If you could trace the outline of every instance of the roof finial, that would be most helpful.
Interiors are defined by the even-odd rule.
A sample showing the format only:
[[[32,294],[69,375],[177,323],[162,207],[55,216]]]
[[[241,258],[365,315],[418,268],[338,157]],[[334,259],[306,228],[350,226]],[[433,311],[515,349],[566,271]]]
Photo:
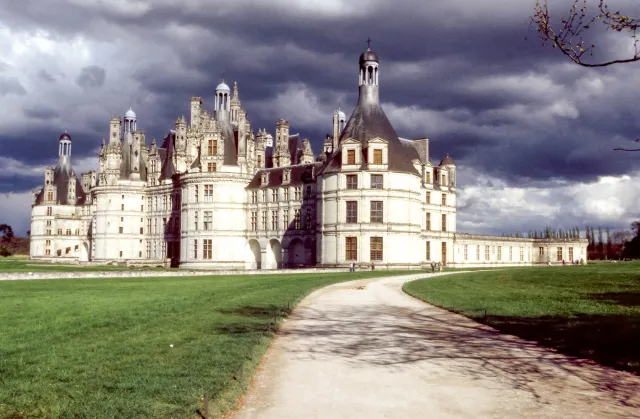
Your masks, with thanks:
[[[371,41],[370,37],[368,37],[367,41],[366,41],[368,45],[368,50],[370,50],[370,44],[372,40]]]

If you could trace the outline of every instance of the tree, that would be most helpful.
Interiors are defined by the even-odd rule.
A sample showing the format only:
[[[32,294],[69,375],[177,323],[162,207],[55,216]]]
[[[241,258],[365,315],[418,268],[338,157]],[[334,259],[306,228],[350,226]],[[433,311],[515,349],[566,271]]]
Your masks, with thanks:
[[[634,235],[633,239],[625,243],[624,248],[622,252],[622,258],[636,259],[640,258],[640,221],[636,221],[631,224],[632,235],[633,233]]]
[[[535,26],[543,45],[550,44],[575,63],[587,67],[602,67],[616,64],[640,61],[640,52],[636,32],[640,25],[640,19],[627,16],[619,11],[611,12],[605,0],[592,0],[598,4],[588,6],[588,0],[571,0],[571,6],[566,14],[557,19],[553,18],[549,10],[547,0],[538,0],[535,5],[534,13],[530,20],[531,26]],[[593,52],[596,47],[595,43],[585,43],[586,31],[595,31],[599,28],[607,31],[611,30],[617,32],[629,33],[633,41],[634,51],[631,56],[604,61],[592,61],[588,58],[593,56]]]
[[[0,243],[4,244],[8,244],[12,243],[15,237],[11,226],[7,224],[0,224]]]

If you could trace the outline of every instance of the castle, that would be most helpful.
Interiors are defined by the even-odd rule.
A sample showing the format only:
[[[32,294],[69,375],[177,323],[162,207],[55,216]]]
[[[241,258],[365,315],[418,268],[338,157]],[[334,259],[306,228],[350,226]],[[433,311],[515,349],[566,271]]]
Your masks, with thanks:
[[[66,132],[59,137],[58,165],[46,169],[44,186],[33,193],[31,228],[31,259],[98,263],[117,262],[142,265],[231,270],[313,267],[345,267],[352,263],[383,268],[422,268],[434,261],[457,266],[525,265],[586,259],[586,239],[536,239],[473,235],[456,232],[456,162],[447,155],[436,165],[431,164],[428,138],[409,139],[399,137],[382,109],[379,99],[379,57],[369,47],[359,58],[359,100],[349,119],[340,109],[333,113],[333,135],[328,135],[317,158],[308,140],[290,132],[289,121],[277,120],[274,136],[265,129],[253,130],[239,97],[237,82],[230,88],[224,81],[217,86],[211,114],[198,96],[191,99],[189,121],[180,116],[161,142],[148,145],[143,131],[137,129],[136,113],[130,108],[123,118],[111,118],[108,142],[103,141],[99,156],[99,170],[76,175],[71,166],[72,137]]]

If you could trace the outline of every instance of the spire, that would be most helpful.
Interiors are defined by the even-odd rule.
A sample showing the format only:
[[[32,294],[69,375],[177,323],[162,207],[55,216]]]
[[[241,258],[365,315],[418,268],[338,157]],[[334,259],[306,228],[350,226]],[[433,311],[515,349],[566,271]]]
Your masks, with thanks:
[[[234,81],[233,86],[233,93],[232,98],[238,98],[238,86],[237,81]]]

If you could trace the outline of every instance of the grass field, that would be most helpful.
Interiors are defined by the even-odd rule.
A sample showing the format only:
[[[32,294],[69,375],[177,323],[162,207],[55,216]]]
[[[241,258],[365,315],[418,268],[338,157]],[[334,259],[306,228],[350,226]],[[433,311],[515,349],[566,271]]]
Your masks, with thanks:
[[[578,266],[522,268],[445,276],[407,283],[404,288],[406,292],[433,304],[462,314],[475,320],[489,325],[503,332],[538,342],[570,355],[592,359],[602,364],[640,374],[640,281],[640,263],[635,262]]]
[[[77,265],[32,261],[25,257],[12,257],[0,258],[0,273],[5,272],[48,272],[87,271],[93,272],[96,271],[131,270],[165,270],[162,268],[135,268],[123,266],[111,265],[103,265],[85,266]]]
[[[119,279],[0,281],[0,418],[178,418],[195,417],[204,394],[211,400],[211,412],[221,412],[232,406],[247,384],[254,369],[272,337],[276,319],[284,317],[293,305],[315,288],[346,280],[403,273],[380,271],[328,274]]]

